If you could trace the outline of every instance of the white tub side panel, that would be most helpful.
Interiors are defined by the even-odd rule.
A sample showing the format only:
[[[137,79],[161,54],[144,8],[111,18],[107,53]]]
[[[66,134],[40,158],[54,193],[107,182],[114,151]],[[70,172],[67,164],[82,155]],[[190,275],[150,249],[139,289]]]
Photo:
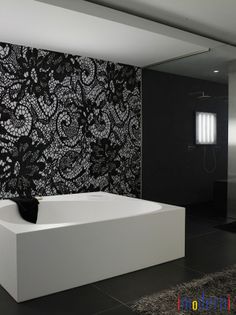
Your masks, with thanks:
[[[176,259],[184,256],[185,236],[185,209],[178,208],[174,211],[170,211],[112,221],[92,223],[85,225],[65,227],[59,229],[39,231],[19,235],[18,246],[18,301],[21,301],[67,289],[115,276]]]
[[[17,294],[17,257],[16,252],[17,254],[16,245],[16,235],[12,232],[8,230],[0,224],[0,283],[3,288],[13,296],[16,301],[18,299]]]

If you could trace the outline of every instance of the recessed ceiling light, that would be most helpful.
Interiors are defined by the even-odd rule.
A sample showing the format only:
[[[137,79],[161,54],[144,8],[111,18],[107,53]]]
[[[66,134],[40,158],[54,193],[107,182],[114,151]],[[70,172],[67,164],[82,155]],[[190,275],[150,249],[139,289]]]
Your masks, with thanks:
[[[215,70],[212,72],[216,73],[219,73],[219,70]]]

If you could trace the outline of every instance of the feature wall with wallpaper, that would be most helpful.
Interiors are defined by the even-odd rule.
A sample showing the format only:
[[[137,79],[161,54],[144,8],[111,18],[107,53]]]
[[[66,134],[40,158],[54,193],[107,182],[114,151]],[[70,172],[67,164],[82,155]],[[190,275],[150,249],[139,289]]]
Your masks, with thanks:
[[[0,43],[0,198],[19,195],[50,195],[82,192],[100,190],[132,196],[140,196],[141,150],[141,93],[140,89],[141,77],[141,70],[135,67],[82,57],[24,47],[10,44]]]

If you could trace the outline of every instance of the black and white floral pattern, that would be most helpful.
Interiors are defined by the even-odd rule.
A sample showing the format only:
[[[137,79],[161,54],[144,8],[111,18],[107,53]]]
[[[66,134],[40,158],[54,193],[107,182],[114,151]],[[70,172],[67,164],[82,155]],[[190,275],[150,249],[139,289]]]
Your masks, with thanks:
[[[132,196],[140,196],[141,142],[141,128],[140,124],[141,110],[141,97],[140,93],[141,70],[135,67],[82,57],[41,50],[4,43],[0,43],[0,185],[1,197],[6,197],[20,195],[48,195],[88,191],[101,190]]]

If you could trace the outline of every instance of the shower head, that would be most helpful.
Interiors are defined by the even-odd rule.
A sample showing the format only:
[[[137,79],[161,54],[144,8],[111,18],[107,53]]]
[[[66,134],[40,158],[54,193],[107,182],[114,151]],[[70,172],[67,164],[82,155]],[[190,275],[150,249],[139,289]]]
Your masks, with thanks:
[[[201,95],[196,98],[201,100],[202,99],[206,99],[211,98],[211,96],[204,93],[204,90]]]
[[[204,91],[198,91],[196,92],[189,93],[190,96],[196,97],[196,99],[202,100],[211,98],[211,96],[207,94],[206,95]]]

